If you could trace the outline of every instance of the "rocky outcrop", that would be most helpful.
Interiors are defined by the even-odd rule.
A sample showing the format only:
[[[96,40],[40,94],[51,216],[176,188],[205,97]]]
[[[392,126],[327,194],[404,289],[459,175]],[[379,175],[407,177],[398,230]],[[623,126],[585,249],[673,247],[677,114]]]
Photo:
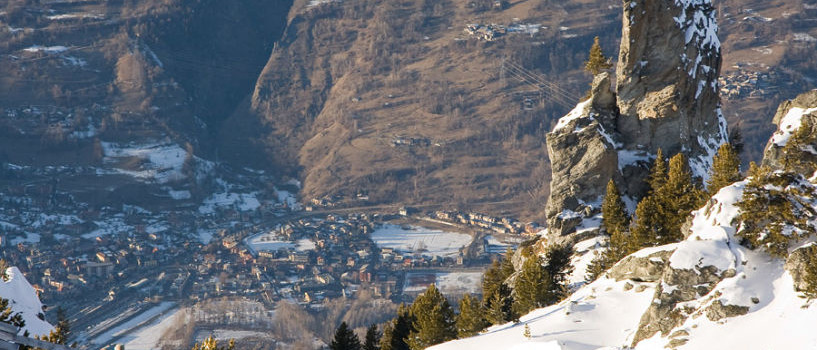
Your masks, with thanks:
[[[618,157],[613,135],[609,134],[604,125],[610,126],[617,116],[614,94],[610,90],[610,74],[602,73],[594,79],[590,98],[578,104],[567,116],[563,117],[547,137],[547,145],[553,173],[550,196],[547,208],[548,224],[553,232],[573,232],[575,227],[580,224],[583,217],[590,216],[596,212],[598,207],[599,189],[603,190],[608,179],[619,176],[618,165]]]
[[[671,249],[661,250],[647,254],[636,254],[630,255],[623,259],[611,268],[608,272],[608,276],[618,281],[626,279],[642,282],[655,282],[660,280],[663,274],[670,256],[673,252],[672,248]]]
[[[680,325],[696,310],[676,307],[682,303],[692,301],[707,295],[724,278],[735,276],[735,270],[722,271],[713,266],[707,266],[691,269],[684,269],[674,268],[668,263],[660,279],[662,283],[658,284],[653,301],[642,316],[633,344],[636,344],[642,340],[652,337],[655,333],[660,332],[664,335],[668,335],[671,330]],[[731,315],[735,308],[731,305],[725,306],[716,300],[720,307],[706,307],[704,311],[710,319],[727,317],[726,314]]]
[[[575,242],[577,238],[573,233],[586,217],[596,215],[607,181],[614,179],[625,194],[633,198],[642,197],[646,190],[643,180],[656,151],[662,148],[667,156],[680,152],[687,154],[694,175],[705,178],[714,152],[727,138],[726,123],[720,111],[717,81],[721,62],[721,55],[712,3],[708,0],[664,0],[658,1],[636,0],[624,2],[623,30],[616,76],[616,92],[610,91],[607,74],[602,74],[594,80],[590,100],[579,103],[575,109],[562,119],[548,136],[547,144],[553,171],[550,198],[546,209],[550,241]]]
[[[764,151],[764,156],[762,164],[777,169],[786,168],[787,158],[793,160],[788,162],[791,170],[795,172],[808,175],[814,172],[814,164],[817,164],[817,151],[814,142],[817,131],[817,89],[798,96],[794,99],[781,103],[773,119],[773,123],[777,125],[778,129],[769,140]],[[803,128],[808,128],[809,144],[796,147],[786,147],[793,136]]]
[[[791,252],[786,260],[785,269],[791,274],[795,290],[801,291],[807,289],[807,284],[805,280],[805,276],[806,266],[811,263],[814,264],[813,260],[817,260],[817,256],[812,255],[813,248],[809,246],[803,246]]]

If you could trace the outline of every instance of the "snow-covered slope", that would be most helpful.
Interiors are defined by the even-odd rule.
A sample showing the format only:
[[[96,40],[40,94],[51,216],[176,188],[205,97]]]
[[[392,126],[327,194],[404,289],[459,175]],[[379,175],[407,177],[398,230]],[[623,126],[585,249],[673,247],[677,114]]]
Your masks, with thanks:
[[[637,327],[639,319],[652,300],[656,284],[621,281],[617,282],[608,278],[602,278],[581,288],[569,298],[559,304],[536,310],[520,318],[520,322],[491,327],[484,334],[439,345],[431,348],[440,350],[459,349],[509,349],[513,350],[534,349],[578,349],[617,348],[628,344]],[[524,336],[525,323],[529,326],[531,335],[530,340]]]
[[[792,275],[784,268],[785,260],[773,257],[761,250],[752,250],[740,245],[736,234],[740,210],[736,205],[742,198],[747,181],[740,181],[721,190],[702,208],[694,212],[692,225],[688,237],[682,242],[664,246],[644,249],[624,259],[599,280],[582,287],[560,304],[536,310],[522,317],[519,323],[492,327],[480,335],[439,345],[432,349],[622,349],[635,344],[635,349],[817,349],[817,305],[801,297],[795,289]],[[792,245],[792,250],[812,242],[812,237]],[[531,338],[523,337],[525,324],[529,325]],[[646,267],[648,261],[659,267],[648,272]],[[815,186],[807,183],[798,186]]]
[[[8,278],[7,282],[0,279],[0,297],[7,299],[14,313],[21,313],[25,322],[25,326],[21,333],[27,330],[31,336],[46,335],[55,328],[52,325],[42,319],[43,315],[43,306],[39,299],[35,290],[26,279],[19,269],[15,267],[11,267],[6,270]]]

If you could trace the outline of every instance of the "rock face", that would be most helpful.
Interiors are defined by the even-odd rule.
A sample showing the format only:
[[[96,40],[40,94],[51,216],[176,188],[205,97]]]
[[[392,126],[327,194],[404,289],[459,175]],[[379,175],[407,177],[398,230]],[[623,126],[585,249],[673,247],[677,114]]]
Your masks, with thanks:
[[[813,164],[817,164],[817,155],[812,147],[799,147],[786,149],[786,146],[793,135],[802,128],[808,128],[808,134],[813,143],[814,137],[817,133],[817,90],[801,94],[794,99],[781,103],[773,119],[773,123],[777,125],[778,129],[766,145],[762,164],[777,169],[784,169],[787,156],[798,161],[790,163],[792,171],[807,175],[814,171]]]
[[[575,242],[578,237],[573,234],[584,219],[597,214],[607,181],[612,178],[619,183],[619,187],[629,198],[639,198],[647,191],[644,182],[650,163],[659,147],[668,157],[681,151],[688,156],[693,173],[705,179],[715,151],[727,138],[726,122],[720,112],[717,79],[721,62],[720,44],[717,37],[714,9],[710,0],[637,0],[624,2],[623,29],[617,71],[616,92],[610,90],[609,76],[604,73],[594,80],[590,99],[581,103],[558,123],[548,137],[547,143],[553,171],[550,198],[546,209],[550,241]]]

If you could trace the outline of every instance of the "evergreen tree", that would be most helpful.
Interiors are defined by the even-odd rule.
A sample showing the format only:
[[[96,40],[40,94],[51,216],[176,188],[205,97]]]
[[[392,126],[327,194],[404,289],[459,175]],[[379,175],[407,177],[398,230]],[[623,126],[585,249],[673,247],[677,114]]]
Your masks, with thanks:
[[[499,287],[493,294],[488,297],[486,319],[492,324],[502,324],[517,319],[518,317],[513,308],[514,300],[511,294],[511,289],[504,283],[499,285]]]
[[[362,348],[364,350],[380,350],[379,344],[381,339],[381,335],[376,324],[373,324],[368,327],[366,332],[364,344]]]
[[[361,344],[359,338],[355,334],[348,326],[346,322],[342,322],[336,331],[333,339],[330,346],[330,349],[335,350],[361,350]]]
[[[25,326],[25,322],[22,317],[21,313],[14,313],[9,304],[9,300],[4,298],[0,297],[0,322],[10,324],[20,328]]]
[[[407,342],[412,350],[418,350],[456,338],[457,333],[453,309],[442,293],[438,290],[434,284],[431,284],[424,293],[418,295],[411,307],[411,311],[415,318],[413,326],[415,330],[408,335]]]
[[[811,228],[807,223],[807,218],[814,217],[817,213],[809,206],[803,205],[798,197],[802,195],[813,197],[815,193],[803,193],[804,189],[797,186],[788,187],[800,181],[805,181],[800,175],[786,172],[774,172],[768,167],[759,167],[752,161],[749,168],[748,175],[749,181],[744,189],[742,200],[736,205],[741,209],[739,230],[736,235],[742,239],[741,243],[752,248],[762,247],[773,256],[787,257],[789,242],[800,237],[799,232],[811,232]],[[786,226],[793,226],[797,230],[786,230]]]
[[[398,308],[397,313],[397,317],[385,325],[380,343],[381,350],[409,350],[410,348],[407,342],[407,339],[411,333],[415,330],[413,326],[414,318],[409,308],[402,304]]]
[[[784,170],[792,172],[803,172],[802,167],[811,165],[808,170],[809,172],[813,171],[813,164],[806,164],[803,155],[803,147],[814,144],[816,140],[811,128],[807,123],[803,122],[801,126],[793,133],[782,150],[783,155],[782,160]]]
[[[469,294],[465,294],[460,301],[459,306],[460,311],[456,318],[457,336],[460,338],[469,337],[477,334],[486,328],[490,325],[486,319],[485,315],[485,311],[481,303],[477,298],[473,297]]]
[[[482,294],[484,299],[485,307],[490,307],[490,302],[489,297],[495,294],[496,291],[498,291],[501,284],[505,282],[501,272],[500,260],[493,260],[491,266],[487,269],[483,275],[482,288]]]
[[[551,282],[551,277],[546,270],[542,263],[541,259],[535,255],[530,255],[524,262],[520,272],[516,278],[514,289],[514,301],[513,308],[515,313],[522,315],[538,307],[544,306],[546,302],[553,298],[550,296]]]
[[[572,266],[570,262],[573,252],[572,246],[568,245],[551,245],[545,252],[546,265],[544,267],[549,277],[548,299],[545,300],[546,305],[552,304],[567,296],[568,290],[568,277],[572,272]]]
[[[511,248],[507,248],[505,255],[501,262],[501,266],[500,271],[503,282],[515,273],[515,268],[513,264],[512,258],[514,254],[513,250]]]
[[[524,326],[523,335],[525,338],[530,339],[531,337],[531,333],[529,325],[526,323]]]
[[[698,207],[704,199],[703,192],[693,181],[685,156],[680,153],[670,159],[668,172],[662,177],[661,167],[665,167],[659,157],[656,161],[650,176],[651,194],[644,198],[637,206],[635,214],[636,219],[628,239],[627,254],[644,247],[661,245],[679,241],[684,238],[680,228],[690,212]]]
[[[617,233],[621,233],[626,231],[630,222],[630,218],[627,212],[625,204],[622,199],[619,191],[613,180],[611,179],[607,183],[606,192],[602,204],[602,226],[608,234],[612,236]]]
[[[744,142],[741,130],[741,126],[739,123],[736,127],[730,128],[728,138],[728,142],[732,147],[735,152],[738,156],[742,154],[744,146]]]
[[[483,277],[483,292],[485,308],[490,309],[493,307],[491,303],[492,299],[489,297],[495,295],[500,288],[515,271],[515,268],[512,262],[513,251],[509,248],[505,252],[505,257],[498,260],[493,261],[492,265],[485,273]],[[510,294],[499,293],[500,300],[506,299]],[[500,310],[503,306],[499,306]]]
[[[588,59],[585,63],[585,70],[589,72],[595,76],[604,70],[610,69],[612,65],[607,57],[605,57],[600,46],[599,42],[599,38],[600,37],[596,36],[590,50]]]
[[[661,232],[654,244],[658,245],[672,243],[682,240],[684,235],[681,231],[681,226],[691,212],[699,207],[702,203],[705,197],[703,192],[693,181],[692,174],[686,158],[682,153],[678,153],[670,159],[668,173],[666,183],[656,191],[655,198],[659,206],[659,210],[664,214],[666,225],[665,231]]]
[[[635,213],[635,221],[631,229],[631,232],[627,240],[623,254],[625,256],[643,247],[657,245],[660,237],[664,235],[668,230],[666,220],[657,202],[653,196],[647,196],[638,203]]]
[[[648,179],[648,183],[650,188],[649,194],[651,194],[655,191],[662,187],[666,181],[667,177],[667,166],[662,149],[658,148],[656,155],[656,158],[650,171]]]
[[[725,143],[720,146],[717,153],[713,158],[713,164],[710,173],[710,177],[707,183],[707,190],[710,196],[716,194],[720,189],[733,183],[741,180],[740,169],[740,159],[738,153],[731,144]]]
[[[621,198],[619,190],[612,179],[608,183],[605,196],[602,203],[602,226],[610,236],[609,241],[608,248],[602,253],[597,254],[587,269],[587,274],[585,277],[588,282],[595,280],[600,274],[608,269],[618,261],[629,253],[629,228],[631,219],[626,210],[626,206]]]

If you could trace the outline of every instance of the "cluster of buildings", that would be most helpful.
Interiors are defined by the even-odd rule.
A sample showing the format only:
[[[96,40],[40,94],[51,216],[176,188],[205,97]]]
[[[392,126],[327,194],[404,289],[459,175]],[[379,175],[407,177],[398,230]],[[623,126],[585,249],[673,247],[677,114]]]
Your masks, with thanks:
[[[436,211],[428,214],[429,218],[442,221],[447,223],[458,224],[485,229],[496,233],[503,234],[522,235],[520,234],[532,235],[536,234],[542,230],[541,226],[534,222],[524,223],[512,218],[506,217],[495,217],[481,213],[469,212],[447,211]]]
[[[779,92],[778,85],[775,81],[779,79],[778,73],[773,70],[764,71],[750,70],[745,70],[741,64],[734,66],[737,70],[728,74],[724,74],[719,77],[720,95],[728,99],[749,98],[756,98],[774,95]]]

